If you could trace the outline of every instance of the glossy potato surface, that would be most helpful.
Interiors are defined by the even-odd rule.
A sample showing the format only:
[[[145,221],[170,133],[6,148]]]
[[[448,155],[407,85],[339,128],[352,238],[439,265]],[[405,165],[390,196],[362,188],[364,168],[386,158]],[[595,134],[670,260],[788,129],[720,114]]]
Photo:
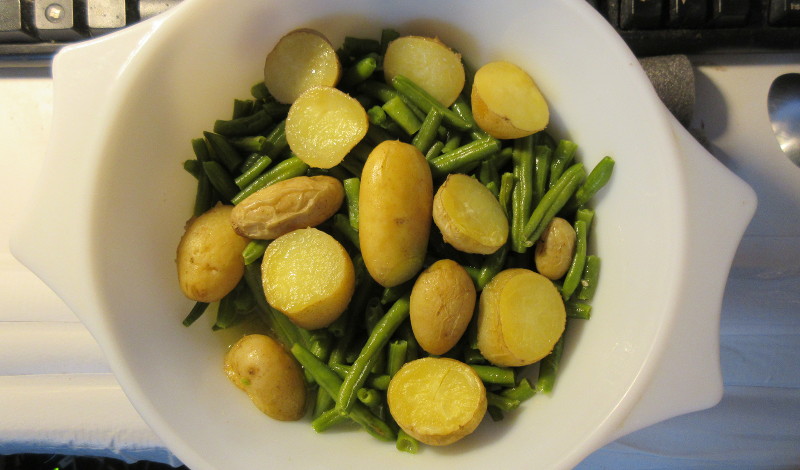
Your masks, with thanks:
[[[412,145],[398,141],[386,141],[373,148],[363,168],[359,194],[359,240],[364,261],[368,271],[375,281],[386,287],[395,286],[410,279],[419,272],[425,259],[432,217],[431,213],[433,193],[431,170],[428,163],[418,149]]]
[[[388,45],[384,59],[384,75],[388,84],[398,74],[410,79],[446,107],[452,105],[464,87],[465,79],[465,71],[459,54],[452,50],[439,39],[419,36],[404,36],[394,40]]]
[[[341,64],[334,48],[325,35],[316,30],[304,28],[292,31],[283,36],[268,54],[265,61],[264,72],[264,82],[270,93],[280,102],[288,104],[292,103],[304,92],[310,88],[317,86],[335,86],[338,82],[341,75]]]
[[[536,244],[534,255],[535,264],[538,272],[551,280],[559,279],[565,275],[569,268],[573,258],[576,242],[576,232],[572,225],[564,219],[559,217],[554,217],[549,224]]]
[[[243,337],[230,348],[224,357],[224,370],[228,378],[240,389],[246,392],[255,406],[265,414],[277,420],[288,421],[298,420],[304,415],[307,391],[303,373],[298,363],[278,342],[266,335],[252,334]]]
[[[189,221],[177,249],[176,260],[179,284],[184,294],[192,300],[209,303],[220,300],[236,286],[243,276],[244,266],[242,251],[249,241],[235,232],[230,224],[230,216],[233,206],[219,204],[203,214]]]

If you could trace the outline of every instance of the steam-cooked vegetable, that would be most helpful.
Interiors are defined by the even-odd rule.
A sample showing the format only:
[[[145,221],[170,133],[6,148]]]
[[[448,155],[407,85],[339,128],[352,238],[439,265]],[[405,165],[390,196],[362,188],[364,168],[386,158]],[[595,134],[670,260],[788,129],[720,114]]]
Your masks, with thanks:
[[[497,139],[514,139],[535,133],[545,128],[549,121],[549,109],[547,103],[532,78],[523,70],[510,62],[498,61],[489,63],[479,68],[475,74],[471,96],[471,100],[474,117],[479,127]]]
[[[535,247],[535,260],[537,272],[552,280],[557,280],[564,276],[569,268],[573,257],[576,241],[575,231],[571,224],[563,218],[555,217],[550,222]]]
[[[306,384],[301,368],[292,356],[277,342],[268,336],[259,334],[252,334],[243,337],[233,345],[225,355],[224,368],[226,375],[237,387],[246,392],[256,407],[264,413],[277,420],[288,421],[298,420],[305,414]]]
[[[432,193],[432,177],[427,161],[417,148],[410,144],[399,141],[385,141],[371,151],[362,171],[359,198],[359,240],[364,261],[371,276],[380,284],[386,287],[398,285],[410,279],[419,272],[425,259],[431,223]]]
[[[460,54],[456,53],[438,39],[418,36],[404,36],[394,40],[389,44],[384,57],[384,74],[387,82],[391,83],[392,79],[399,75],[407,77],[418,85],[445,107],[451,106],[464,87],[465,79],[465,73]]]
[[[319,175],[317,176],[300,176],[279,182],[255,192],[233,208],[231,221],[236,232],[251,239],[271,240],[296,229],[316,226],[333,216],[339,209],[344,199],[344,190],[341,182],[330,176]]]
[[[247,239],[237,234],[230,225],[230,216],[233,206],[219,204],[188,222],[177,249],[176,259],[179,283],[184,295],[193,300],[207,303],[219,301],[237,285],[242,277],[245,266],[240,253],[248,243]]]
[[[263,286],[266,298],[269,304],[286,315],[294,323],[302,328],[313,329],[324,327],[335,321],[347,306],[354,291],[355,275],[351,259],[341,244],[328,234],[315,228],[295,230],[276,239],[267,247],[262,263]]]
[[[299,29],[291,32],[282,37],[267,56],[264,68],[264,82],[269,92],[280,102],[289,104],[294,102],[304,91],[316,86],[335,86],[338,82],[341,75],[341,66],[335,49],[323,34],[311,29]]]
[[[387,399],[392,416],[400,427],[411,436],[426,444],[440,446],[453,443],[472,433],[480,423],[487,409],[487,401],[485,387],[475,371],[468,365],[454,359],[429,357],[406,363],[392,379],[387,392]]]

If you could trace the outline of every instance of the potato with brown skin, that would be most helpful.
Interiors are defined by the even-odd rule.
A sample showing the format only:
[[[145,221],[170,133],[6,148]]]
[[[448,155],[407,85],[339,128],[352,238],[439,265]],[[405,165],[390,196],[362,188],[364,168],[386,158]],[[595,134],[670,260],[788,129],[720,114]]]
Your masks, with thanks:
[[[391,380],[387,393],[387,400],[391,414],[397,423],[407,434],[428,445],[439,446],[451,444],[465,437],[474,431],[482,420],[487,409],[487,401],[485,387],[475,371],[468,365],[454,359],[446,358],[427,357],[406,363]]]
[[[477,337],[478,347],[483,356],[493,364],[512,367],[528,365],[538,361],[550,353],[563,332],[566,324],[566,311],[561,295],[551,281],[540,274],[527,269],[511,268],[500,272],[485,286],[480,296],[477,323]]]
[[[572,225],[563,218],[554,217],[545,230],[536,244],[534,255],[535,263],[538,272],[551,280],[559,279],[565,275],[569,268],[573,258],[576,242],[576,232]]]
[[[238,284],[244,274],[244,262],[242,256],[242,251],[249,241],[235,232],[230,223],[230,215],[234,206],[218,204],[203,214],[189,221],[177,249],[176,260],[179,284],[184,294],[192,300],[209,303],[220,300]]]
[[[498,200],[482,183],[464,174],[450,174],[437,191],[433,203],[433,218],[445,241],[461,251],[469,253],[488,254],[493,253],[506,243],[509,231],[508,221]]]
[[[390,83],[395,76],[400,75],[407,77],[446,107],[452,105],[464,87],[465,79],[465,72],[460,54],[452,50],[439,39],[419,36],[402,36],[389,43],[383,60],[384,75],[386,82]]]
[[[288,33],[281,38],[266,57],[264,69],[264,82],[268,90],[277,101],[288,104],[292,103],[305,91],[316,86],[336,86],[341,76],[341,65],[335,49],[327,38],[321,32],[311,29],[298,29]]]
[[[549,107],[538,87],[531,77],[523,70],[514,64],[502,61],[489,63],[479,68],[474,77],[471,93],[471,100],[473,115],[479,127],[494,137],[500,139],[512,139],[524,137],[544,129],[549,124]]]
[[[342,245],[327,233],[314,228],[307,228],[293,231],[279,237],[269,244],[263,257],[261,269],[263,286],[266,299],[271,306],[285,314],[296,325],[310,330],[328,326],[339,317],[346,308],[353,294],[355,286],[355,273],[352,260]]]
[[[369,127],[368,115],[361,104],[349,95],[335,88],[319,86],[307,90],[295,100],[289,110],[286,120],[285,130],[287,142],[290,148],[300,159],[311,167],[327,169],[339,164],[355,145],[363,139]]]
[[[414,284],[410,296],[410,321],[415,338],[421,347],[431,355],[441,355],[450,350],[459,340],[466,330],[472,317],[476,299],[476,291],[474,283],[464,268],[453,260],[443,259],[437,261],[420,274]]]
[[[252,334],[243,337],[230,348],[224,357],[224,370],[228,378],[240,389],[245,391],[255,406],[265,414],[277,420],[286,421],[299,420],[304,415],[307,391],[303,372],[296,360],[277,341],[266,335]]]
[[[316,226],[333,216],[340,208],[344,199],[344,190],[341,182],[335,178],[323,175],[315,176],[300,176],[288,179],[266,187],[252,194],[234,207],[231,216],[231,222],[235,231],[241,235],[253,239],[270,240],[297,229]]]
[[[421,270],[426,254],[430,230],[433,193],[431,170],[428,163],[418,149],[412,145],[398,141],[384,141],[373,149],[363,167],[359,195],[359,240],[364,261],[368,271],[374,280],[385,287],[395,286],[409,280]]]

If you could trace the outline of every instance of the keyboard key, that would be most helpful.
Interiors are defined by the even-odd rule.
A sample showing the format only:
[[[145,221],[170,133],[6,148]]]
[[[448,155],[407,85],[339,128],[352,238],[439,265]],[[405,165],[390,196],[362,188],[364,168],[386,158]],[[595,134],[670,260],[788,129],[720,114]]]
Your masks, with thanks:
[[[619,24],[621,29],[654,29],[661,25],[664,8],[662,0],[620,0],[619,5]]]
[[[33,33],[24,20],[23,15],[27,16],[23,11],[23,7],[22,0],[0,0],[0,41],[5,42],[27,42],[35,40]]]
[[[707,21],[708,4],[708,0],[668,0],[667,26],[673,28],[686,28],[690,29],[703,27]]]
[[[87,16],[86,21],[87,27],[91,34],[95,36],[107,33],[124,27],[127,23],[126,7],[125,0],[87,0],[86,12]]]
[[[769,22],[771,25],[782,26],[800,26],[800,0],[771,0],[770,3],[769,18]]]
[[[38,35],[42,40],[59,41],[67,42],[81,39],[84,35],[80,33],[81,27],[79,21],[80,15],[76,15],[75,5],[73,4],[73,0],[34,0],[34,25],[37,31]]]
[[[750,8],[750,4],[749,0],[712,0],[711,4],[710,25],[717,27],[731,27],[744,26],[747,21]]]

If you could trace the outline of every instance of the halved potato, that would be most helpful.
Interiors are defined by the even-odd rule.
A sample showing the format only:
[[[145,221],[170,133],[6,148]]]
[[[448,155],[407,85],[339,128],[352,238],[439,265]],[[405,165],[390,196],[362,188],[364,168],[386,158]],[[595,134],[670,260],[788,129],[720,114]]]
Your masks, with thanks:
[[[264,413],[277,420],[288,421],[298,420],[304,415],[307,391],[304,376],[301,368],[292,355],[287,352],[278,342],[266,335],[252,334],[241,338],[227,352],[224,359],[224,370],[228,378],[240,389],[245,391],[255,406]]]
[[[437,191],[433,203],[433,220],[440,230],[445,241],[461,251],[470,253],[487,254],[493,253],[507,242],[509,228],[508,221],[497,198],[478,180],[464,174],[450,174]]]
[[[355,283],[355,273],[351,258],[341,244],[328,234],[315,228],[295,230],[277,238],[267,247],[262,263],[262,280],[266,298],[270,305],[283,313],[295,324],[306,329],[315,329],[327,326],[339,317],[347,306],[354,291]]]
[[[481,422],[487,409],[487,401],[485,387],[475,371],[468,365],[454,359],[429,357],[406,363],[393,377],[387,391],[387,399],[391,415],[404,431],[421,442],[436,446],[448,445],[461,439],[473,432]]]
[[[483,290],[480,297],[477,323],[478,347],[486,359],[499,366],[522,366],[534,363],[549,354],[563,333],[566,322],[566,312],[562,298],[558,290],[550,280],[540,274],[527,269],[513,268],[502,271],[491,280]]]
[[[576,244],[576,232],[572,225],[564,219],[559,217],[554,217],[549,224],[536,244],[534,255],[535,264],[538,272],[551,280],[559,279],[565,275],[569,268],[573,258]]]
[[[498,139],[513,139],[527,136],[544,129],[549,123],[549,108],[542,94],[532,78],[523,70],[514,64],[503,61],[495,61],[482,66],[475,74],[471,96],[472,109],[475,120],[481,129]]]
[[[288,112],[285,129],[287,142],[291,150],[303,161],[311,167],[322,168],[330,168],[338,164],[366,134],[369,124],[367,113],[358,101],[338,89],[330,87],[315,87],[306,91],[294,101]]]
[[[460,55],[451,49],[437,38],[433,38],[417,36],[403,36],[392,41],[387,48],[384,59],[384,75],[387,83],[391,83],[392,78],[398,75],[402,75],[410,79],[446,107],[451,106],[464,87],[465,79],[464,67]]]
[[[335,49],[326,37],[320,32],[310,29],[299,29],[288,33],[282,37],[267,56],[264,68],[264,83],[271,94],[280,102],[290,104],[305,91],[316,86],[335,86],[339,81],[341,74],[341,65]]]

